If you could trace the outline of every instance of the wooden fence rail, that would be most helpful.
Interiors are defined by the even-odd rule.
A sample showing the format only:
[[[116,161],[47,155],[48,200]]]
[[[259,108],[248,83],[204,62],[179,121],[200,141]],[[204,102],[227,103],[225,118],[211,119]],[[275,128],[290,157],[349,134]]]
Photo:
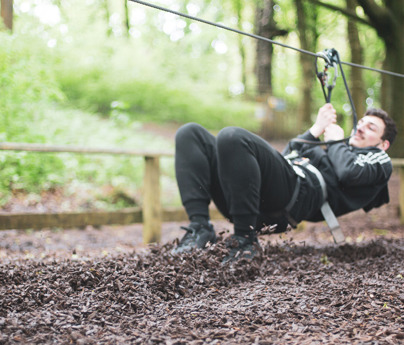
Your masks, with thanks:
[[[6,213],[0,214],[0,230],[11,229],[40,229],[52,227],[70,228],[75,227],[83,227],[87,225],[99,226],[100,225],[117,224],[121,225],[137,223],[143,223],[143,241],[146,243],[159,242],[161,238],[161,227],[163,221],[180,221],[188,219],[182,208],[162,208],[160,198],[160,157],[173,157],[173,152],[169,151],[150,152],[146,151],[103,148],[89,148],[69,146],[56,146],[40,144],[14,143],[2,142],[0,146],[0,150],[26,151],[55,153],[56,152],[88,154],[101,154],[124,155],[143,157],[145,163],[143,207],[130,208],[117,211],[68,212],[40,214],[36,213]],[[393,166],[399,169],[400,180],[399,203],[401,224],[404,223],[404,159],[392,159]],[[211,219],[217,219],[223,218],[217,210],[213,209],[211,213]]]

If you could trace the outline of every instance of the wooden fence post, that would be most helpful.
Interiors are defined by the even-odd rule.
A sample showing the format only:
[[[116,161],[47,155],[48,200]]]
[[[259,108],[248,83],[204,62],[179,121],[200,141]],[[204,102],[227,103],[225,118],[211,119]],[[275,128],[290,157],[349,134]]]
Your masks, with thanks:
[[[162,214],[162,210],[160,198],[160,179],[159,156],[145,156],[144,192],[143,205],[143,242],[146,243],[158,242],[161,240]]]
[[[4,24],[7,29],[12,30],[13,28],[13,0],[1,0],[0,4],[1,10],[1,16],[3,20]]]

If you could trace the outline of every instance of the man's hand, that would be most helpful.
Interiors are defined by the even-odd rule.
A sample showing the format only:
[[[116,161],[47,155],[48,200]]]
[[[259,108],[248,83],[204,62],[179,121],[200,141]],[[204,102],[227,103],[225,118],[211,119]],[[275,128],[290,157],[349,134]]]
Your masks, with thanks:
[[[310,133],[315,137],[317,138],[324,133],[325,129],[331,124],[337,123],[336,122],[337,118],[336,111],[333,106],[329,103],[327,103],[319,109],[316,121],[310,129]]]
[[[342,128],[338,125],[334,124],[331,124],[325,128],[324,135],[324,141],[337,140],[343,139],[344,137],[344,132]]]

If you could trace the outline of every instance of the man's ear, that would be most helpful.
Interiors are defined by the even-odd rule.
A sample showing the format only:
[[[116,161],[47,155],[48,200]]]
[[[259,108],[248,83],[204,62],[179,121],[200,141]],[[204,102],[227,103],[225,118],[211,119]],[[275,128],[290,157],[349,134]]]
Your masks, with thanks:
[[[385,140],[381,142],[379,146],[382,150],[387,151],[387,150],[390,146],[390,144],[389,140]]]

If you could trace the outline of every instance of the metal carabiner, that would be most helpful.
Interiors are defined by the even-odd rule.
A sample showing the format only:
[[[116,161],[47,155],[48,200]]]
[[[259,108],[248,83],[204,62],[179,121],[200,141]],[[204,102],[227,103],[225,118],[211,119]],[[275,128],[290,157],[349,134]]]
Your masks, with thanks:
[[[333,89],[336,84],[336,80],[338,76],[338,66],[334,58],[334,51],[326,49],[322,52],[318,52],[316,55],[315,65],[316,71],[316,75],[319,80],[321,84],[324,96],[326,103],[330,103],[331,99],[331,93]],[[325,66],[323,71],[319,72],[317,60],[322,57],[325,61]],[[333,68],[333,76],[331,84],[329,81],[330,79],[328,73],[327,73],[330,67]],[[327,89],[327,92],[324,90]]]
[[[321,84],[324,86],[326,84],[326,80],[328,79],[327,71],[328,67],[331,63],[328,56],[323,52],[318,52],[316,58],[315,63],[316,75],[319,79]],[[318,59],[319,57],[323,58],[325,61],[325,65],[324,70],[323,72],[319,72],[318,65]]]

